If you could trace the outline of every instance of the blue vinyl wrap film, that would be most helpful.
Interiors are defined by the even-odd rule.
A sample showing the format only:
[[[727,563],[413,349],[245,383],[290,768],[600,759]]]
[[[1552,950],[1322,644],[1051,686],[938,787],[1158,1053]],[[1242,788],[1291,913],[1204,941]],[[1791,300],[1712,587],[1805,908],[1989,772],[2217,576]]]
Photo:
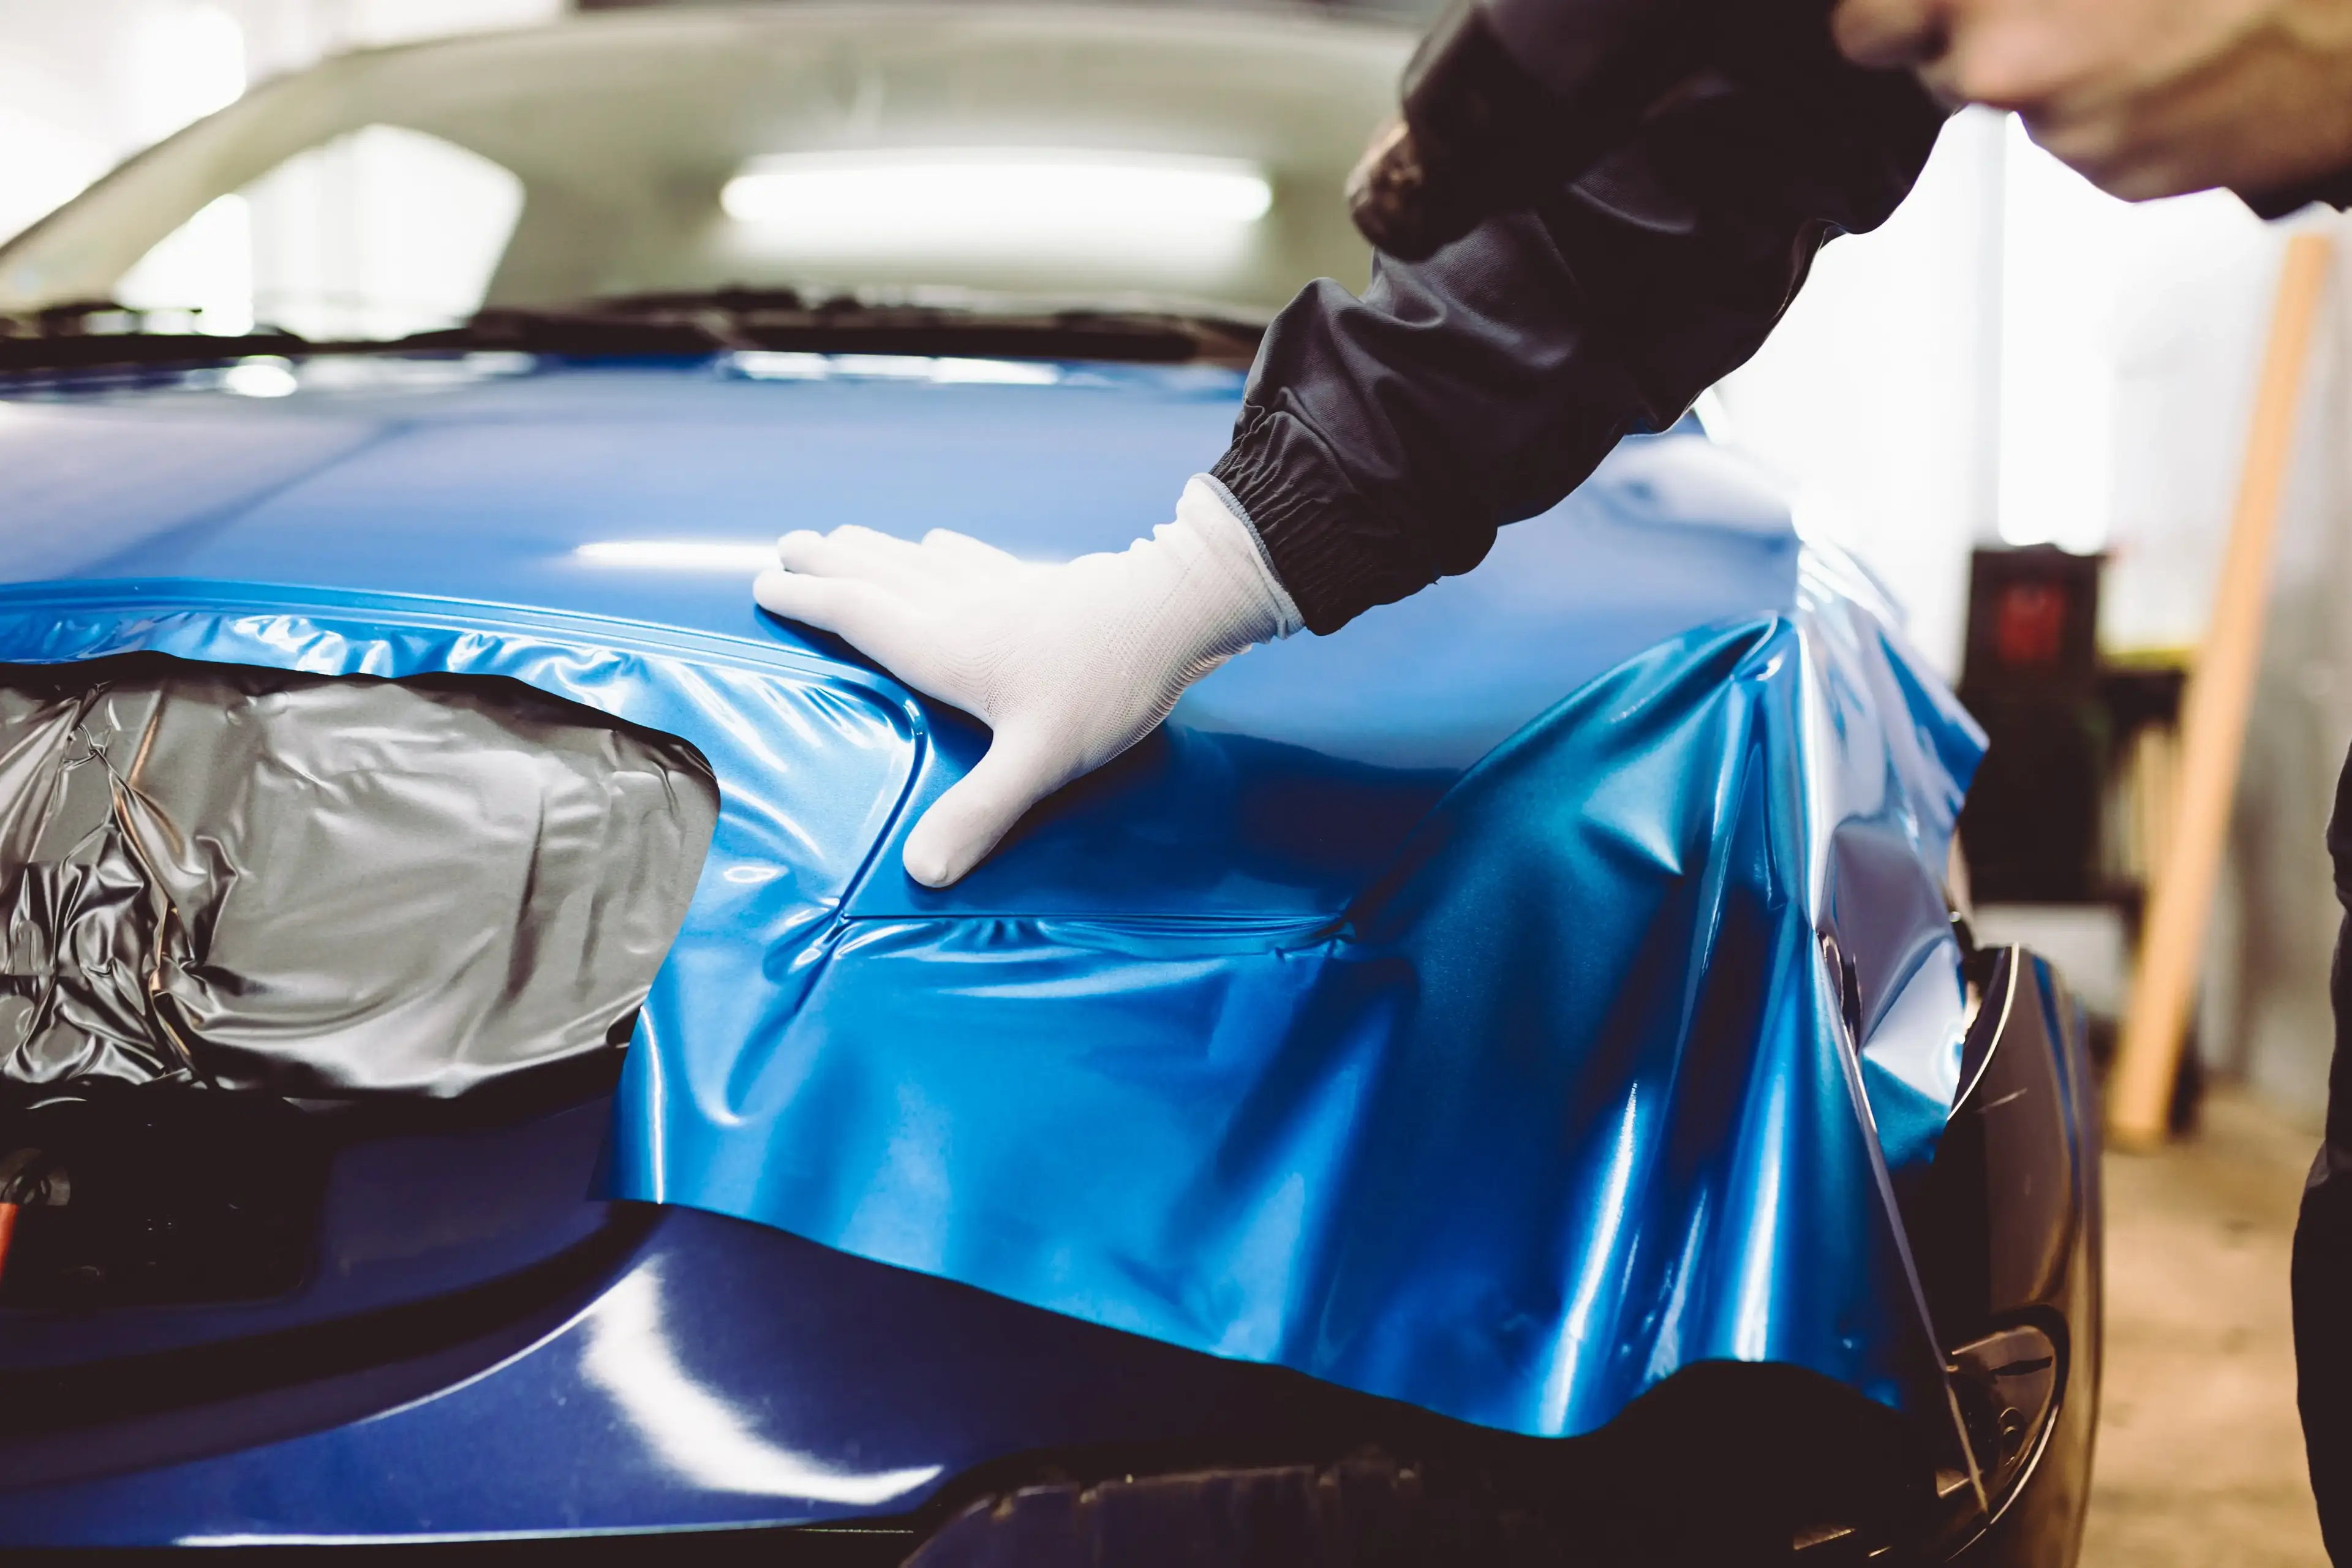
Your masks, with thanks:
[[[1342,685],[1288,737],[1250,717],[1276,662],[1242,660],[1159,735],[1047,807],[967,884],[935,894],[904,879],[897,850],[911,820],[976,757],[985,735],[818,640],[766,626],[635,625],[606,614],[474,604],[249,574],[142,579],[108,572],[0,588],[0,660],[50,663],[138,650],[329,674],[504,676],[693,742],[713,765],[722,812],[694,903],[640,1019],[623,1084],[612,1164],[614,1193],[761,1221],[846,1251],[1189,1348],[1274,1363],[1492,1426],[1544,1436],[1589,1432],[1677,1367],[1712,1358],[1788,1361],[1940,1420],[1941,1374],[1888,1178],[1930,1154],[1958,1083],[1963,989],[1937,879],[1979,735],[1890,630],[1876,591],[1832,552],[1788,548],[1785,527],[1752,547],[1794,570],[1756,609],[1639,643],[1464,772],[1419,742],[1324,744],[1365,692]],[[1673,474],[1632,464],[1595,494],[1630,507]]]

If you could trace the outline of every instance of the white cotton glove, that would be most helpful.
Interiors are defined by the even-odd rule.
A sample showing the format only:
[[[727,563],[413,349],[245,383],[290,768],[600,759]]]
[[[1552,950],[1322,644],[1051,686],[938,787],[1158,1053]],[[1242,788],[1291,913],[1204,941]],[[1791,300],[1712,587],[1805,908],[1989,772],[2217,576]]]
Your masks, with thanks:
[[[909,687],[979,716],[994,732],[985,757],[931,806],[906,840],[904,868],[919,883],[940,888],[961,879],[1045,795],[1117,756],[1158,726],[1189,686],[1250,645],[1295,633],[1301,622],[1249,526],[1234,514],[1216,483],[1195,476],[1180,498],[1174,520],[1118,553],[1090,554],[1065,563],[1028,563],[965,535],[935,529],[918,544],[857,526],[784,534],[777,545],[781,567],[762,573],[753,585],[757,603],[775,615],[837,634]]]

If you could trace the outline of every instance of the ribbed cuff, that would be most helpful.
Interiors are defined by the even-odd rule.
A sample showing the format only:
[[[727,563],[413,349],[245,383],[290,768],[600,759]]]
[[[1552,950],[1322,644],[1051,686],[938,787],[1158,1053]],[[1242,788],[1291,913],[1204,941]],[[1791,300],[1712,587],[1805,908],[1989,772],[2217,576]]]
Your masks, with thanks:
[[[1252,527],[1308,630],[1326,636],[1373,605],[1404,597],[1434,580],[1397,531],[1364,502],[1322,443],[1302,421],[1286,413],[1247,406],[1236,426],[1232,445],[1208,475],[1232,499],[1236,513]]]

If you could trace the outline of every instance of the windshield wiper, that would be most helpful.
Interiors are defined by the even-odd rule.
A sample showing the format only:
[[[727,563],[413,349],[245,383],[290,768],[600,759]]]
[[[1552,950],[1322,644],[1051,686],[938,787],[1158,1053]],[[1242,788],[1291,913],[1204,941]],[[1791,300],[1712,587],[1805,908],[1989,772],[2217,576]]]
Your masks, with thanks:
[[[193,324],[202,314],[194,310],[140,310],[107,300],[55,304],[26,316],[0,316],[0,370],[67,369],[110,365],[164,364],[320,352],[322,347],[282,329],[262,324],[236,334],[212,334],[194,330]],[[153,324],[159,317],[188,322],[178,330],[157,330]]]
[[[50,306],[32,315],[0,319],[0,370],[59,369],[215,363],[253,356],[384,353],[413,350],[532,347],[557,353],[633,355],[705,355],[728,346],[725,335],[683,321],[628,318],[591,309],[545,311],[487,310],[464,326],[394,339],[318,341],[268,324],[232,335],[201,331],[201,312],[193,309],[137,310],[106,300]]]
[[[194,321],[194,311],[137,311],[107,300],[52,306],[30,317],[0,318],[0,372],[205,363],[248,357],[492,350],[596,357],[699,357],[732,350],[1215,364],[1245,368],[1255,356],[1265,322],[1209,309],[1101,304],[1039,305],[1004,301],[871,299],[854,295],[810,297],[790,289],[725,289],[705,292],[641,294],[551,307],[492,307],[462,325],[390,340],[315,341],[268,325],[234,336],[153,329],[157,318]]]
[[[1056,306],[874,300],[846,294],[811,299],[793,289],[727,289],[620,296],[560,308],[494,308],[482,311],[465,326],[404,339],[399,346],[519,350],[556,353],[699,354],[726,350],[926,354],[971,357],[1246,364],[1254,358],[1265,323],[1213,312],[1100,305]]]

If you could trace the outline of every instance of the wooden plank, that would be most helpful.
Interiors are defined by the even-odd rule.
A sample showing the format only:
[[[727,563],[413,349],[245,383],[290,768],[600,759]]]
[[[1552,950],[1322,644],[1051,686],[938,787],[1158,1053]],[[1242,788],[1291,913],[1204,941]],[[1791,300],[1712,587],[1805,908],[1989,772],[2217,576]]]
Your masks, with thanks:
[[[2145,1149],[2162,1142],[2227,833],[2258,663],[2281,500],[2293,448],[2300,394],[2330,255],[2330,240],[2306,232],[2288,242],[2252,416],[2246,456],[2211,620],[2184,698],[2179,791],[2170,845],[2154,877],[2109,1098],[2109,1131],[2117,1146]]]

